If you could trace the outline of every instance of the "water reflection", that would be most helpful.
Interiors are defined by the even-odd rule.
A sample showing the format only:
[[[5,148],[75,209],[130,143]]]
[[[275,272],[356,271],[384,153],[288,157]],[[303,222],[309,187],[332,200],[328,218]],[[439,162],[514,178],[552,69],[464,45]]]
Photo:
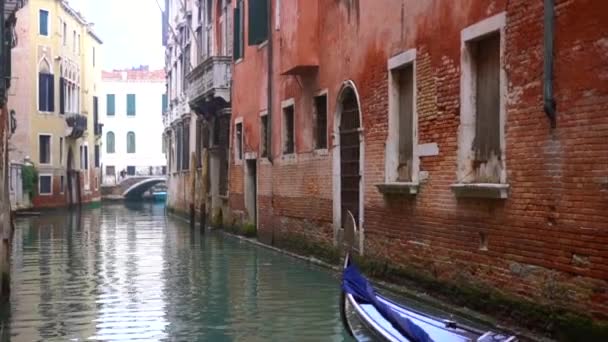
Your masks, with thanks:
[[[13,341],[79,341],[88,339],[110,341],[141,340],[201,341],[346,341],[338,313],[338,281],[332,274],[267,250],[213,233],[204,235],[178,220],[166,217],[163,206],[131,203],[126,206],[113,205],[81,212],[56,212],[19,221],[14,243],[11,305],[5,307],[4,337]]]

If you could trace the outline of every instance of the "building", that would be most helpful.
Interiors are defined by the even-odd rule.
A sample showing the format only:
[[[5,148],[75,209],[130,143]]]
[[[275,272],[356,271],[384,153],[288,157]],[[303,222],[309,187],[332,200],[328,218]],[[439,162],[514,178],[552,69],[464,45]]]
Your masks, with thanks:
[[[101,114],[101,122],[103,126],[103,147],[101,161],[104,170],[103,185],[114,185],[120,178],[122,172],[124,177],[138,175],[166,175],[166,160],[163,149],[163,131],[162,114],[167,105],[165,86],[165,74],[163,70],[156,70],[150,71],[146,66],[139,69],[107,71],[103,71]]]
[[[380,7],[376,1],[343,0],[233,1],[234,60],[231,99],[229,211],[227,222],[256,223],[260,240],[280,246],[315,245],[319,254],[336,246],[347,211],[352,212],[360,228],[358,249],[365,259],[418,281],[439,284],[435,289],[475,289],[478,299],[496,292],[511,303],[535,303],[533,307],[562,309],[599,320],[608,318],[608,264],[605,229],[608,225],[608,92],[607,3],[579,0],[564,2],[556,10],[554,1],[468,1],[452,6],[440,1],[389,0]],[[538,315],[528,321],[547,319],[548,315]]]
[[[17,35],[15,30],[16,20],[16,13],[27,1],[0,1],[0,35],[1,39],[0,50],[0,86],[0,242],[0,301],[8,298],[10,287],[10,248],[13,232],[11,213],[11,197],[12,189],[9,177],[11,170],[9,159],[9,138],[14,129],[14,112],[8,109],[7,102],[12,81],[12,66],[11,49],[17,45]]]
[[[14,93],[9,98],[9,107],[16,112],[16,130],[10,141],[10,160],[17,164],[29,160],[36,168],[38,173],[37,186],[32,202],[34,207],[54,207],[79,204],[99,200],[99,185],[100,181],[98,149],[100,134],[97,118],[98,114],[98,95],[101,84],[101,41],[92,30],[92,24],[86,21],[83,16],[68,5],[67,1],[55,0],[31,0],[17,13],[17,30],[20,44],[13,50],[12,59],[21,61],[13,67]]]
[[[170,210],[199,217],[205,222],[208,214],[220,221],[228,207],[228,165],[229,131],[231,115],[231,97],[232,31],[233,11],[229,0],[210,1],[200,0],[165,0],[166,8],[163,14],[163,42],[166,47],[166,66],[169,106],[163,117],[165,128],[164,136],[168,162],[168,205]]]

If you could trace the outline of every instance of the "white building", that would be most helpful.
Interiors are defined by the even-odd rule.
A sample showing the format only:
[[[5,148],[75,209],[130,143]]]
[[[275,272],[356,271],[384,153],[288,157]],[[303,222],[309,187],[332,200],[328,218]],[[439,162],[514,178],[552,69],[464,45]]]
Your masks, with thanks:
[[[103,72],[102,93],[100,100],[100,115],[103,126],[103,141],[101,162],[103,171],[103,184],[108,185],[114,184],[124,176],[145,175],[160,175],[166,173],[166,159],[164,154],[162,113],[167,104],[164,70],[149,71],[147,67],[141,67],[136,69]]]

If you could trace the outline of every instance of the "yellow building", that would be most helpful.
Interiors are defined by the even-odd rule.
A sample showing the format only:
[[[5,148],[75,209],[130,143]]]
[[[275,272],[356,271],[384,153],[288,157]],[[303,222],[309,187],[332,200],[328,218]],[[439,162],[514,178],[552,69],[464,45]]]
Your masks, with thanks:
[[[65,0],[30,0],[17,14],[17,27],[18,47],[13,50],[13,75],[15,82],[13,93],[9,94],[8,104],[9,110],[14,110],[17,118],[17,130],[11,139],[10,158],[14,163],[33,163],[38,171],[37,191],[32,201],[34,207],[50,207],[89,202],[99,200],[99,168],[98,147],[101,130],[96,121],[97,92],[101,82],[100,52],[102,43],[83,16],[70,7]]]

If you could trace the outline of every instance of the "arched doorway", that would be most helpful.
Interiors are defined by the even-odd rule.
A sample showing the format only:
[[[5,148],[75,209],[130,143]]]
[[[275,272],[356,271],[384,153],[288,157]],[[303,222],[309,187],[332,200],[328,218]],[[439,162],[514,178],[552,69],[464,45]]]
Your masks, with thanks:
[[[363,156],[364,152],[363,137],[363,131],[361,123],[361,114],[359,100],[355,86],[352,82],[346,82],[339,94],[337,101],[337,108],[334,129],[336,141],[334,152],[334,177],[334,225],[336,241],[338,237],[338,229],[343,229],[347,211],[352,212],[360,231],[359,238],[359,251],[363,253]]]

